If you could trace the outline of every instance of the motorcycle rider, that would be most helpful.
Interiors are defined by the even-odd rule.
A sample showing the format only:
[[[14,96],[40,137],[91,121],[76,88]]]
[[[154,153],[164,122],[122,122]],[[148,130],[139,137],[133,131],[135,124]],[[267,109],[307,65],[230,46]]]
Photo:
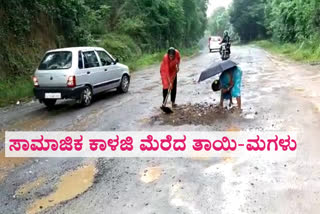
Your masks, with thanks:
[[[224,44],[226,44],[226,48],[229,54],[231,54],[231,46],[230,37],[228,31],[225,31],[224,34],[223,39],[220,44],[226,43]],[[220,54],[222,54],[222,45],[220,48]]]

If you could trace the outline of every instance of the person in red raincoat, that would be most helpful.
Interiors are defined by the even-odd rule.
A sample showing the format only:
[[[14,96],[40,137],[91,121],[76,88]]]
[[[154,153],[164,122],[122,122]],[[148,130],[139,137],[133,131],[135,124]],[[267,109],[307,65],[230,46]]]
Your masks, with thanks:
[[[177,86],[177,73],[179,72],[180,60],[180,55],[179,51],[174,48],[171,47],[165,55],[161,64],[160,72],[162,80],[163,88],[163,104],[167,95],[168,95],[169,89],[171,89],[171,97],[172,107],[176,107],[175,100],[176,100]]]

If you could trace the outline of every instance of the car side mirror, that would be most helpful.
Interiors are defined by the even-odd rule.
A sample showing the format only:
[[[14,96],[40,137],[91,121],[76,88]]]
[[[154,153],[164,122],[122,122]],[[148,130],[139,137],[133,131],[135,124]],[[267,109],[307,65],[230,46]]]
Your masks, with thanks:
[[[117,58],[116,57],[114,64],[115,64],[119,63],[119,59]]]

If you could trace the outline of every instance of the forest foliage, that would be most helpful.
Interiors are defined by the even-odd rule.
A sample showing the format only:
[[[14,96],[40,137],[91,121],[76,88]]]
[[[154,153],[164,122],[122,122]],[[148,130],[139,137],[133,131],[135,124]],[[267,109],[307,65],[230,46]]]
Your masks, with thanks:
[[[233,2],[228,10],[217,10],[209,20],[209,28],[212,34],[213,33],[221,34],[221,23],[225,30],[232,29],[239,35],[242,41],[246,42],[254,40],[266,39],[270,39],[276,42],[283,43],[300,43],[304,45],[313,44],[315,49],[320,46],[315,44],[319,41],[320,23],[320,0],[233,0]]]
[[[207,22],[206,12],[207,8],[207,0],[89,0],[9,0],[0,0],[0,62],[0,80],[18,76],[28,75],[32,73],[40,58],[47,49],[61,47],[95,45],[104,47],[121,60],[129,61],[146,53],[153,53],[174,46],[179,48],[192,47],[203,37]]]

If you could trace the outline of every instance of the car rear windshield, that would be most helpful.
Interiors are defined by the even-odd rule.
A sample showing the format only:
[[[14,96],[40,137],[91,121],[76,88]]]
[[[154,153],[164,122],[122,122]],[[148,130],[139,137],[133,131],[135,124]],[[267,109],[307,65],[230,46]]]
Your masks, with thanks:
[[[72,52],[66,51],[62,51],[60,52],[53,52],[47,53],[40,64],[39,69],[40,70],[52,70],[63,69],[67,69],[71,68],[72,64]]]
[[[219,41],[219,37],[211,37],[211,40],[215,42]]]

